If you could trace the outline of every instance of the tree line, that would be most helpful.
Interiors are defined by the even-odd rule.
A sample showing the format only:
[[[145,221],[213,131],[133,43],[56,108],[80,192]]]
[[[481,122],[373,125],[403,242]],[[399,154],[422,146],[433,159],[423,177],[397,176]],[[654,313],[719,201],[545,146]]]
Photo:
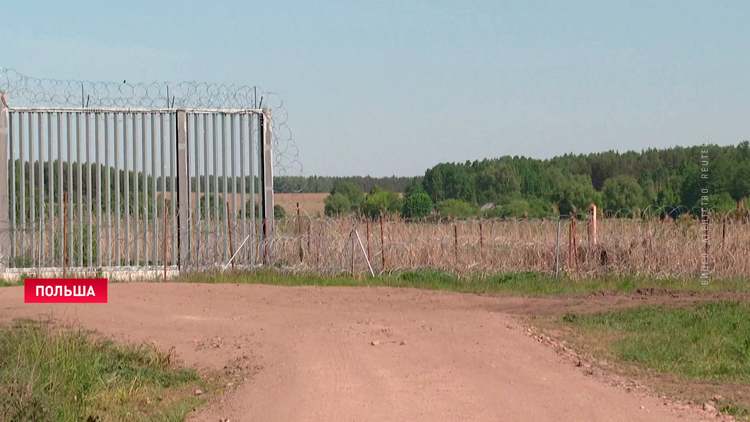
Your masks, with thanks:
[[[497,203],[497,214],[528,214],[534,216],[579,213],[585,211],[592,202],[602,210],[615,211],[643,209],[647,207],[695,209],[702,206],[721,212],[728,212],[746,203],[750,192],[750,144],[745,140],[737,145],[723,146],[714,145],[645,150],[640,152],[609,152],[573,155],[569,154],[547,160],[507,156],[497,159],[461,163],[444,163],[427,170],[421,187],[435,203],[451,198],[474,204]]]
[[[586,212],[590,204],[596,204],[600,210],[621,215],[629,215],[650,207],[675,217],[684,212],[695,212],[702,207],[721,213],[736,211],[745,212],[745,205],[750,203],[750,143],[744,141],[736,145],[724,146],[713,145],[632,151],[621,153],[613,151],[585,154],[568,154],[544,160],[513,156],[460,163],[441,163],[427,170],[422,178],[417,179],[404,190],[404,198],[382,193],[383,189],[371,189],[369,193],[352,183],[339,183],[332,190],[326,205],[327,215],[337,215],[347,211],[370,215],[375,207],[382,213],[399,213],[405,216],[421,216],[429,209],[446,216],[531,217],[578,214]],[[484,211],[480,206],[493,203]]]
[[[282,176],[274,178],[274,188],[276,192],[319,193],[328,193],[332,191],[334,187],[342,183],[352,183],[362,187],[363,191],[368,192],[377,186],[383,189],[395,192],[402,193],[411,185],[421,180],[421,176],[413,177],[400,177],[396,176],[384,177],[358,176],[345,177],[327,176],[311,176],[307,177],[297,176]]]

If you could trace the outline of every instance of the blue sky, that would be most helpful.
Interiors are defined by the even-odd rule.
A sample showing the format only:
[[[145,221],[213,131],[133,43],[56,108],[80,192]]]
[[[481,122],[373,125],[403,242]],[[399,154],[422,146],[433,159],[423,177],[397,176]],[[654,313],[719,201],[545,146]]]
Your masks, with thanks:
[[[142,1],[4,1],[2,6],[4,42],[0,50],[0,65],[28,75],[49,78],[141,82],[182,80],[257,85],[283,97],[305,175],[418,175],[439,162],[472,160],[513,154],[545,159],[560,154],[699,144],[704,135],[719,145],[734,144],[750,138],[750,2],[742,1],[556,1],[388,1],[368,2]]]

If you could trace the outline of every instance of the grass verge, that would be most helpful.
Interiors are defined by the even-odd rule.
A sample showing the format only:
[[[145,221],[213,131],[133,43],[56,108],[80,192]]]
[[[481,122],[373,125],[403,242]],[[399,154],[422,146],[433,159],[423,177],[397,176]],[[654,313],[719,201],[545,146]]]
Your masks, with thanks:
[[[368,275],[324,275],[312,273],[293,273],[276,269],[265,270],[226,272],[197,272],[184,275],[174,280],[179,282],[261,284],[287,286],[376,286],[414,288],[430,290],[441,290],[479,294],[497,294],[539,296],[549,296],[609,291],[629,293],[641,289],[659,289],[689,292],[721,292],[750,293],[750,284],[739,280],[713,280],[704,286],[699,278],[681,278],[671,277],[657,278],[634,275],[621,275],[609,274],[594,276],[580,276],[570,277],[566,275],[555,276],[550,274],[526,272],[468,276],[460,276],[444,271],[428,270],[397,272],[372,277]],[[22,285],[24,282],[17,283],[0,280],[0,287]]]
[[[21,422],[72,421],[100,422],[111,421],[180,421],[205,399],[194,395],[195,388],[206,388],[205,383],[194,370],[175,368],[170,353],[163,353],[148,345],[121,345],[88,331],[58,327],[47,321],[16,320],[10,325],[0,326],[0,420]]]
[[[576,348],[582,348],[596,356],[625,364],[639,371],[637,373],[689,400],[708,401],[717,393],[727,398],[715,405],[721,411],[746,420],[750,406],[750,304],[736,301],[719,301],[693,304],[687,307],[643,306],[629,309],[590,314],[568,314],[558,319],[556,326],[562,329],[563,337],[572,341]]]
[[[659,279],[646,277],[618,275],[606,275],[595,277],[584,277],[572,278],[565,276],[556,277],[552,275],[531,272],[513,273],[467,277],[461,277],[445,272],[429,270],[404,272],[371,277],[369,276],[353,277],[349,275],[327,276],[314,274],[291,274],[276,270],[229,273],[195,273],[180,277],[179,281],[199,283],[247,283],[292,286],[379,286],[416,288],[432,290],[442,290],[480,294],[501,294],[539,296],[549,296],[565,294],[575,294],[605,291],[633,292],[638,289],[655,288],[679,291],[711,291],[750,292],[750,284],[732,280],[714,280],[706,285],[701,284],[700,279],[664,278]]]

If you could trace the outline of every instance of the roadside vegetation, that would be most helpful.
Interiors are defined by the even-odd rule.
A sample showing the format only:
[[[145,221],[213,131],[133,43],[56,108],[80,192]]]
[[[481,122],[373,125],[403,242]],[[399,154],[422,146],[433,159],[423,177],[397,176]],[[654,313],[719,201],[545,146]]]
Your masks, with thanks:
[[[190,411],[204,402],[205,395],[196,396],[196,389],[206,390],[206,384],[196,371],[176,367],[171,354],[162,352],[148,345],[120,345],[95,333],[75,328],[58,326],[48,321],[18,320],[9,325],[0,325],[0,421],[26,422],[69,421],[101,422],[114,421],[182,421]]]
[[[670,308],[662,306],[647,306],[587,315],[568,314],[562,318],[567,324],[578,329],[611,336],[613,341],[609,342],[606,349],[613,357],[647,367],[661,373],[673,373],[695,381],[750,384],[750,304],[733,301],[721,301],[696,304],[682,308]]]
[[[569,277],[565,275],[556,276],[547,274],[531,272],[509,273],[489,275],[460,276],[448,272],[429,270],[392,273],[374,277],[367,276],[352,277],[348,275],[330,276],[308,273],[297,274],[276,270],[248,272],[213,272],[188,274],[179,278],[179,281],[198,283],[241,283],[289,286],[377,286],[442,290],[466,293],[535,296],[546,296],[580,294],[605,291],[622,292],[634,292],[639,289],[661,289],[690,292],[750,292],[750,285],[736,280],[713,280],[704,286],[699,278],[659,278],[619,275],[588,277]]]
[[[714,300],[680,305],[668,304],[641,306],[589,314],[571,313],[553,317],[546,327],[559,334],[558,338],[566,341],[576,349],[600,359],[615,363],[615,370],[631,378],[637,379],[661,392],[734,416],[738,420],[748,420],[750,405],[750,303],[736,300]]]
[[[373,277],[369,275],[360,275],[353,277],[347,274],[335,275],[323,275],[315,273],[296,273],[273,269],[266,270],[226,272],[214,271],[187,273],[174,281],[181,282],[216,284],[226,283],[245,284],[260,284],[286,286],[334,286],[351,287],[374,286],[439,290],[476,294],[518,295],[534,297],[584,294],[602,292],[617,292],[630,293],[645,289],[661,289],[679,292],[721,292],[750,293],[750,285],[742,280],[724,279],[716,279],[704,285],[699,277],[691,278],[668,277],[658,278],[645,276],[599,275],[591,277],[581,276],[570,277],[564,274],[557,276],[545,273],[527,272],[463,276],[444,271],[428,270],[387,273]],[[22,286],[24,281],[17,282],[0,280],[0,286]]]

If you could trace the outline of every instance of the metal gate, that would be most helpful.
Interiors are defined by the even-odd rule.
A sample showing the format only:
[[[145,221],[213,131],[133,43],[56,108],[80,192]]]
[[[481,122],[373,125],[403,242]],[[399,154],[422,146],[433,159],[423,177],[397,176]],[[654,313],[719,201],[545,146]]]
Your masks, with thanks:
[[[105,108],[49,108],[13,107],[3,92],[0,104],[0,198],[0,246],[3,264],[12,268],[104,269],[124,269],[138,267],[202,268],[232,263],[242,266],[268,263],[273,225],[273,186],[271,112],[267,109],[212,110]]]

